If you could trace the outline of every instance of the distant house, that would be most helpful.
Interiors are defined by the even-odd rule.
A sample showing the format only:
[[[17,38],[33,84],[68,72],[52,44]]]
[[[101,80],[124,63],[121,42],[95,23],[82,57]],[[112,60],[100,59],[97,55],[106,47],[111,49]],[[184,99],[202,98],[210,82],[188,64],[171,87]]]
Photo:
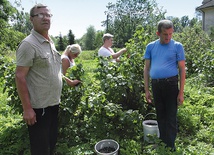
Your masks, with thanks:
[[[204,31],[208,32],[209,34],[212,27],[213,30],[214,26],[214,0],[203,0],[202,5],[196,8],[196,11],[200,11],[202,14],[202,21],[203,25],[202,26]]]

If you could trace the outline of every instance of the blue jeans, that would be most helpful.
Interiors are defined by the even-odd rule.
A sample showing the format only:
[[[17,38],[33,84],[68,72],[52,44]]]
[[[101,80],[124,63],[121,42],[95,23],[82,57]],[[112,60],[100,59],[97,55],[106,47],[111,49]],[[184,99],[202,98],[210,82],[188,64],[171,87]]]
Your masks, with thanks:
[[[155,106],[157,116],[157,120],[160,134],[160,139],[165,143],[167,147],[169,147],[173,150],[175,150],[175,141],[177,133],[177,97],[179,92],[178,87],[178,78],[179,77],[175,76],[170,78],[164,79],[153,79],[152,82],[152,87],[153,95]]]
[[[58,125],[58,113],[59,105],[54,106],[40,109],[34,109],[36,116],[37,121],[34,125],[30,126],[28,126],[29,135],[31,148],[31,155],[52,155],[54,154],[55,146],[57,141]]]

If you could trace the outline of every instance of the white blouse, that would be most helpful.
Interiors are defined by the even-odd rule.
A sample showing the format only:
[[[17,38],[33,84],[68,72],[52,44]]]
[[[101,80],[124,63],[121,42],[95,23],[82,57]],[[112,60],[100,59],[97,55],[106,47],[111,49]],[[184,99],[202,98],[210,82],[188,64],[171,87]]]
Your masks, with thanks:
[[[61,55],[61,60],[65,59],[64,58],[68,60],[70,64],[70,68],[71,67],[75,66],[75,63],[74,59],[72,63],[71,61],[67,55]]]

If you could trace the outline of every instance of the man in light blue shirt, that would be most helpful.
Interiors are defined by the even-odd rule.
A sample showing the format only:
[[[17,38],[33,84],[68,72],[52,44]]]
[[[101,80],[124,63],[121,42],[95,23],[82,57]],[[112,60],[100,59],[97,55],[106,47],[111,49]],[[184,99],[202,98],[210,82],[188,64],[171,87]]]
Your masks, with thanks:
[[[144,74],[145,94],[147,102],[150,103],[154,102],[157,115],[157,118],[160,135],[160,139],[165,143],[167,147],[171,148],[172,151],[175,151],[175,141],[177,133],[177,106],[183,104],[184,98],[185,71],[185,56],[183,47],[181,43],[177,42],[172,39],[173,29],[173,23],[169,20],[161,20],[158,24],[158,30],[156,34],[159,36],[159,39],[148,44],[146,50],[144,57],[145,61]],[[150,76],[152,80],[152,84],[153,100],[149,89],[149,80]],[[178,78],[179,80],[179,89],[178,86]]]

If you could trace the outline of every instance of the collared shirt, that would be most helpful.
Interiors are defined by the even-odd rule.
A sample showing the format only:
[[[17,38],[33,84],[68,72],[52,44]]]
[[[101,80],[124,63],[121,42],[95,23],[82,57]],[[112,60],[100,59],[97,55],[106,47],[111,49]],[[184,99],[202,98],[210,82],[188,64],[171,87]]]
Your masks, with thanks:
[[[62,88],[61,65],[61,58],[60,54],[56,50],[53,42],[46,39],[36,31],[32,30],[30,35],[25,38],[21,43],[18,48],[16,55],[17,66],[25,66],[30,67],[29,71],[26,77],[27,85],[29,92],[31,104],[33,108],[44,108],[55,105],[59,104],[60,100],[61,92]]]

